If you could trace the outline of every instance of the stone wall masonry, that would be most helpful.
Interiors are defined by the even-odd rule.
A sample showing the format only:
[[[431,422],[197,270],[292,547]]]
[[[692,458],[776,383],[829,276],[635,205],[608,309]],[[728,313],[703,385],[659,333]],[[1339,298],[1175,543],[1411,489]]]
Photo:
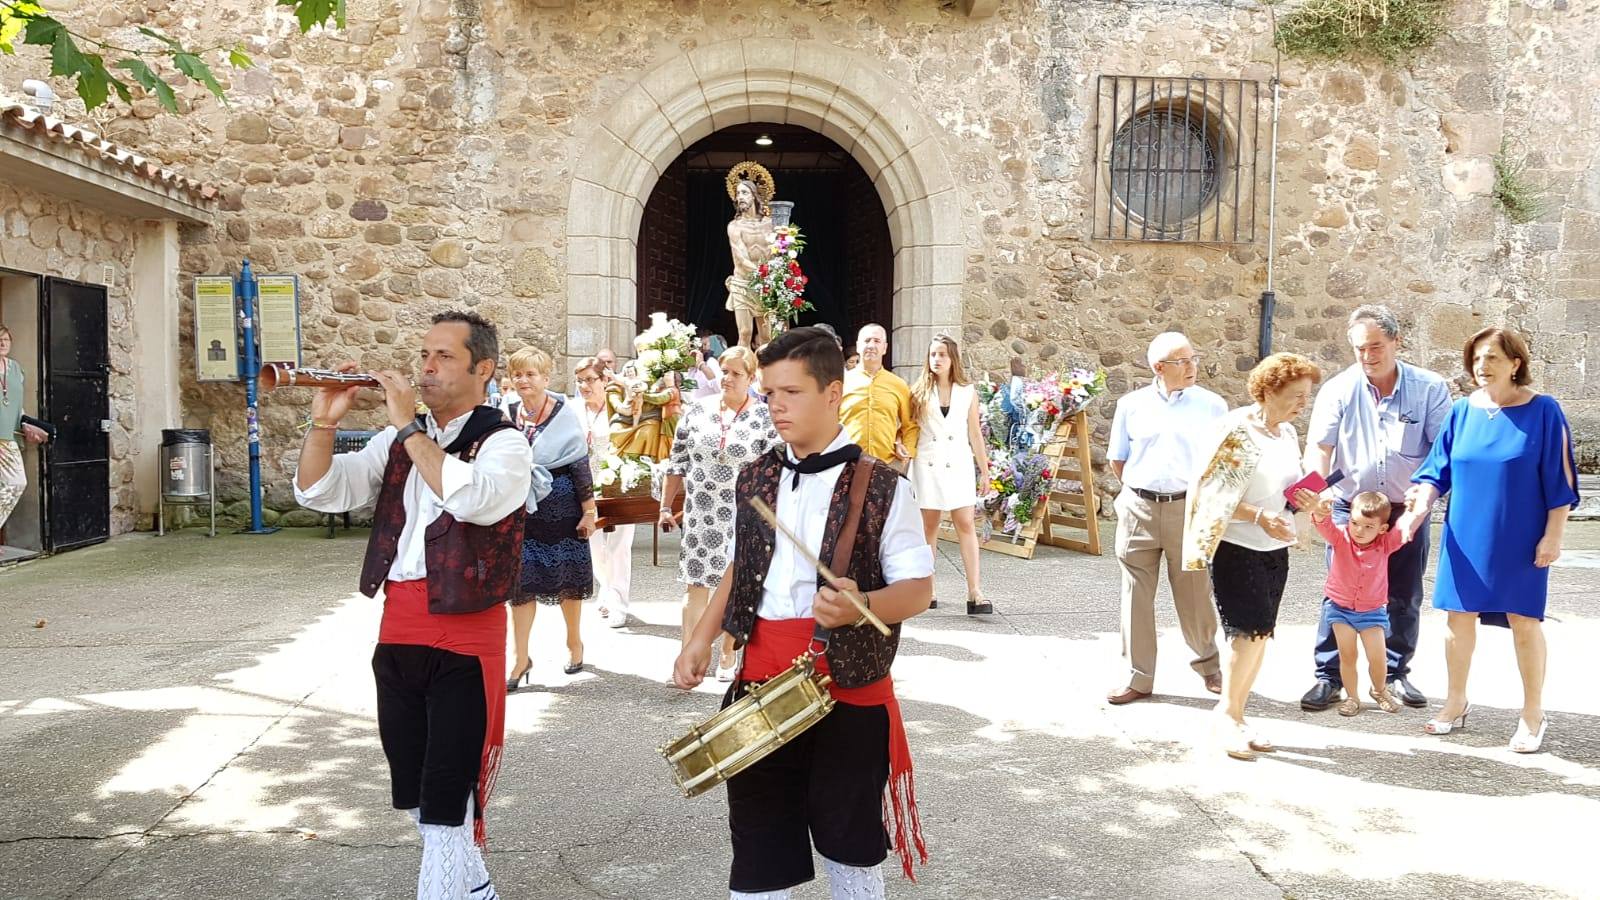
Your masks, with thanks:
[[[737,39],[836,47],[840,60],[900,88],[879,102],[911,105],[937,144],[955,184],[943,214],[960,218],[959,308],[970,369],[1002,371],[1013,354],[1040,369],[1079,364],[1107,367],[1114,396],[1145,380],[1145,344],[1167,328],[1187,330],[1204,356],[1203,380],[1237,403],[1256,352],[1257,298],[1266,285],[1267,108],[1263,108],[1257,241],[1243,245],[1112,243],[1090,239],[1096,77],[1101,74],[1239,77],[1268,82],[1276,67],[1266,8],[1246,2],[1002,2],[993,18],[969,20],[954,5],[863,0],[618,0],[531,4],[521,0],[355,0],[344,34],[296,36],[286,15],[240,0],[180,0],[152,13],[133,0],[113,0],[96,12],[57,3],[119,38],[140,21],[195,27],[197,42],[243,37],[259,68],[232,75],[231,107],[184,88],[187,116],[163,116],[143,99],[110,124],[118,139],[226,187],[217,226],[184,234],[184,273],[230,271],[247,254],[260,272],[293,271],[303,276],[306,360],[319,364],[352,357],[365,366],[409,365],[428,314],[449,306],[471,306],[500,322],[506,350],[537,343],[559,356],[595,350],[567,345],[569,220],[595,211],[568,208],[574,174],[604,121],[624,106],[682,94],[671,82],[723,64],[703,50]],[[1587,468],[1600,462],[1600,366],[1590,365],[1589,326],[1600,317],[1600,112],[1589,99],[1600,94],[1600,16],[1586,4],[1499,0],[1456,4],[1449,38],[1405,65],[1281,62],[1275,348],[1308,354],[1330,374],[1349,363],[1343,320],[1357,303],[1388,302],[1405,320],[1407,358],[1456,377],[1461,340],[1484,323],[1509,322],[1532,334],[1539,384],[1565,403]],[[305,396],[268,397],[263,413],[269,507],[292,510],[289,482]],[[215,429],[227,472],[240,472],[244,448],[236,387],[195,385],[186,367],[183,398],[189,423]],[[1523,155],[1548,204],[1536,222],[1511,225],[1493,201],[1493,157],[1504,139]],[[1102,448],[1113,404],[1099,403],[1093,415]],[[0,59],[0,80],[15,82],[25,58]],[[616,143],[617,165],[654,166]],[[224,495],[241,498],[243,482],[229,476]],[[684,146],[703,134],[699,125],[675,136]]]

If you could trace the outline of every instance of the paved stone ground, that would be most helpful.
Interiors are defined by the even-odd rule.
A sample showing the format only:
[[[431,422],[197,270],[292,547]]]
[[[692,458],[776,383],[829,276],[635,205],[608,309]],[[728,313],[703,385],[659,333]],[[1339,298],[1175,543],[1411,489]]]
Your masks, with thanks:
[[[1031,563],[986,554],[986,581],[1003,614],[979,622],[964,617],[954,548],[944,545],[937,581],[948,606],[910,624],[896,669],[917,761],[923,818],[933,858],[915,886],[892,877],[894,896],[936,898],[1157,897],[1595,897],[1594,835],[1600,832],[1600,707],[1589,655],[1600,642],[1595,553],[1573,552],[1552,577],[1548,752],[1523,758],[1506,751],[1520,697],[1508,634],[1484,630],[1474,672],[1471,730],[1442,740],[1422,734],[1423,713],[1302,714],[1321,568],[1317,555],[1296,554],[1279,636],[1269,650],[1251,711],[1283,750],[1250,764],[1227,760],[1206,741],[1212,699],[1187,667],[1180,637],[1165,630],[1157,699],[1111,710],[1102,696],[1120,677],[1116,561],[1045,549]],[[408,820],[388,807],[368,666],[378,607],[351,592],[363,540],[355,532],[329,541],[313,530],[209,539],[193,530],[162,538],[141,535],[0,571],[0,896],[25,898],[404,897],[413,889],[418,842]],[[534,627],[539,688],[510,698],[508,752],[491,816],[491,871],[506,898],[702,898],[724,896],[727,849],[721,792],[692,801],[678,797],[654,748],[715,709],[714,693],[682,694],[662,684],[676,650],[674,568],[650,566],[647,535],[636,547],[636,626],[614,633],[586,614],[588,673],[563,676],[560,625],[546,613]],[[1428,612],[1415,681],[1428,693],[1442,693],[1441,616]],[[1577,529],[1573,547],[1600,547],[1595,533]],[[798,896],[827,896],[817,883]]]

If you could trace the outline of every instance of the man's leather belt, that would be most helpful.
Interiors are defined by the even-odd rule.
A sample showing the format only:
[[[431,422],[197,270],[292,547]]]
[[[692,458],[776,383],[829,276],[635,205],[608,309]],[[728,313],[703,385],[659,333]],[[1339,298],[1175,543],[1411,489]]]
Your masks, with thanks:
[[[1186,496],[1186,491],[1166,493],[1156,492],[1138,488],[1130,488],[1134,493],[1145,500],[1158,503],[1162,503],[1183,500]]]

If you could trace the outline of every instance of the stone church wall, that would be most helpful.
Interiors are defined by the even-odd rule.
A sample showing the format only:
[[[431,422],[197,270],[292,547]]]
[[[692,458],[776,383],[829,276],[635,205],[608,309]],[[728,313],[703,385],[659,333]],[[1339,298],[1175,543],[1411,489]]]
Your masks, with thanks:
[[[409,365],[429,314],[452,305],[475,308],[499,322],[507,351],[529,343],[576,356],[595,348],[566,346],[568,202],[576,159],[624,93],[655,66],[711,42],[754,37],[829,43],[897,84],[934,133],[951,172],[965,258],[959,260],[961,315],[969,368],[999,370],[1014,353],[1040,368],[1076,363],[1107,367],[1114,396],[1145,380],[1145,343],[1167,328],[1186,330],[1204,355],[1203,380],[1237,403],[1256,353],[1258,296],[1266,284],[1266,174],[1270,101],[1262,106],[1257,240],[1243,245],[1115,243],[1091,239],[1096,78],[1102,74],[1256,79],[1265,87],[1276,67],[1267,8],[1248,2],[1002,2],[993,18],[967,19],[957,4],[918,0],[584,0],[353,0],[345,33],[297,36],[286,14],[241,1],[82,4],[64,0],[53,7],[121,38],[143,21],[196,35],[195,43],[244,41],[259,67],[231,75],[230,107],[185,89],[186,116],[160,115],[148,99],[104,125],[114,137],[226,188],[216,227],[185,232],[181,262],[186,274],[229,271],[247,254],[258,271],[301,274],[306,360],[320,365],[350,356],[365,366]],[[1461,340],[1482,324],[1509,322],[1534,336],[1537,384],[1566,404],[1587,465],[1600,455],[1600,376],[1588,378],[1589,330],[1600,308],[1600,127],[1597,12],[1557,0],[1458,2],[1448,38],[1408,65],[1281,62],[1275,348],[1307,353],[1332,373],[1349,363],[1343,320],[1360,302],[1388,302],[1406,321],[1407,358],[1456,377]],[[238,387],[195,384],[184,367],[185,418],[217,434],[232,498],[242,496],[244,451]],[[290,480],[305,400],[269,397],[263,411],[269,507],[291,510]],[[1493,157],[1505,141],[1547,198],[1535,222],[1511,225],[1493,200]],[[0,59],[0,84],[40,75],[38,55]],[[1112,403],[1101,402],[1094,414],[1102,445]]]

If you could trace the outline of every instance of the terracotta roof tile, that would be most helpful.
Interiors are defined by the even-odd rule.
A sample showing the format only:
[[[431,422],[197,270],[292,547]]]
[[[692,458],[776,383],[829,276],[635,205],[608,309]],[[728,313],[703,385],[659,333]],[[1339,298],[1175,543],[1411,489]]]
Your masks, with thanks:
[[[205,203],[214,202],[219,192],[215,186],[188,177],[153,160],[102,138],[96,133],[50,116],[28,105],[0,96],[0,127],[32,131],[56,141],[74,146],[85,154],[129,171],[137,177],[179,190],[195,200]]]

